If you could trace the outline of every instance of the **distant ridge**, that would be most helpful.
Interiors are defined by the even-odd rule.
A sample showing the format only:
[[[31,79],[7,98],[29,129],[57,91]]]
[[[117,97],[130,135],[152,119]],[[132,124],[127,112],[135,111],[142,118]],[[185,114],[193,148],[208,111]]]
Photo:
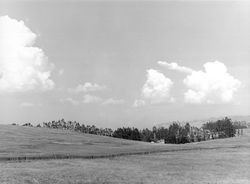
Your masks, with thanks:
[[[193,120],[181,121],[177,121],[175,122],[179,122],[181,124],[190,123],[191,126],[201,127],[204,123],[211,121],[216,121],[220,119],[222,119],[226,117],[227,117],[233,120],[234,121],[246,121],[249,125],[250,121],[250,115],[243,116],[239,115],[236,115],[232,116],[226,116],[214,117],[201,119]],[[157,124],[156,126],[159,127],[167,127],[173,122],[175,121],[170,121],[169,122]]]

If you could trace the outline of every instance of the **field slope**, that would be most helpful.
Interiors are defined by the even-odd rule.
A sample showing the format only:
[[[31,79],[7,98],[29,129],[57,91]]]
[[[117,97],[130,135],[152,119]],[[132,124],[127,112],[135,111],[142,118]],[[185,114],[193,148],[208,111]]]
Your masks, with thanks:
[[[75,132],[60,130],[54,130],[42,128],[36,128],[12,126],[0,126],[0,183],[12,184],[40,183],[44,184],[93,183],[120,183],[128,184],[133,183],[160,184],[171,183],[175,184],[179,183],[190,184],[188,183],[199,184],[203,183],[210,184],[246,184],[250,183],[250,142],[249,129],[245,131],[245,135],[240,137],[180,145],[160,145],[112,138],[85,134],[79,134]],[[97,159],[60,159],[60,155],[64,158],[63,156],[68,155],[72,158],[95,158]],[[36,160],[25,162],[16,162],[19,157]],[[112,157],[116,155],[120,156],[122,152],[124,156],[118,157]],[[145,152],[154,154],[147,154],[137,155]],[[103,155],[108,158],[97,158]],[[14,159],[14,161],[7,161],[10,159]]]
[[[135,153],[151,152],[163,150],[167,147],[138,141],[133,141],[114,138],[105,136],[101,136],[88,134],[84,134],[72,131],[66,130],[53,129],[43,128],[27,127],[6,125],[0,125],[0,160],[31,159],[49,159],[72,158],[93,158],[105,156],[112,156],[124,154]],[[175,145],[171,145],[168,147],[175,148],[179,147]]]
[[[142,154],[159,152],[182,151],[187,150],[212,149],[250,147],[250,137],[246,131],[245,136],[228,139],[214,140],[203,142],[182,145],[164,144],[153,144],[144,142],[119,139],[110,137],[78,133],[73,131],[43,128],[28,127],[5,125],[0,125],[0,160],[14,160],[19,159],[21,160],[26,159],[49,159],[72,158],[97,158],[133,154]]]

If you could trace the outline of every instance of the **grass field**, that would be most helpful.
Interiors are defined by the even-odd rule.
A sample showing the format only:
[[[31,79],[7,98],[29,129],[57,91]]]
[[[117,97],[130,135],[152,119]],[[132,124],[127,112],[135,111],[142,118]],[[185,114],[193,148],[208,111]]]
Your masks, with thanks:
[[[168,147],[160,145],[156,145],[148,143],[137,141],[132,141],[114,138],[110,137],[93,135],[89,134],[84,134],[66,130],[60,130],[44,128],[38,128],[6,125],[2,125],[0,128],[0,160],[5,160],[5,158],[12,158],[14,159],[20,157],[31,158],[35,157],[40,158],[59,158],[64,156],[68,156],[72,158],[78,157],[87,158],[90,156],[105,156],[121,154],[125,153],[137,153],[150,151],[154,152],[155,151],[164,150],[169,148],[174,149],[174,148],[178,149],[179,146],[175,145],[169,145]]]
[[[246,131],[244,136],[227,139],[223,139],[184,145],[161,145],[116,139],[108,137],[104,137],[91,135],[84,135],[68,131],[23,127],[1,126],[0,139],[0,157],[7,158],[10,154],[13,158],[22,155],[32,156],[41,155],[65,154],[78,155],[106,155],[124,153],[157,152],[161,152],[145,155],[132,155],[117,157],[94,159],[68,159],[36,160],[19,162],[2,160],[0,163],[0,183],[49,183],[118,183],[203,183],[250,183],[250,142],[249,129]]]

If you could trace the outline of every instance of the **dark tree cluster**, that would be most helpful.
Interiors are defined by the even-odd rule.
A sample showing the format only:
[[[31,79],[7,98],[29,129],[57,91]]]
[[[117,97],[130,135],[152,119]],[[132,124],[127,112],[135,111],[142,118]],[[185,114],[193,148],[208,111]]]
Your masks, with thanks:
[[[34,126],[30,123],[25,123],[21,126],[25,126],[32,127]],[[14,123],[14,124],[11,125],[18,125]]]
[[[165,143],[180,144],[188,143],[192,141],[191,138],[190,133],[191,135],[191,126],[187,122],[185,126],[182,126],[178,123],[175,122],[169,126],[165,139]]]
[[[41,125],[39,124],[35,127],[43,127],[57,129],[65,129],[79,132],[80,133],[97,134],[95,135],[112,136],[118,138],[140,141],[149,142],[163,142],[171,144],[181,144],[200,141],[203,141],[211,139],[233,137],[236,135],[243,135],[243,128],[246,128],[246,122],[240,122],[238,121],[232,122],[232,120],[226,117],[226,118],[212,122],[208,122],[203,124],[202,128],[193,127],[188,123],[182,125],[177,122],[173,122],[168,128],[162,127],[153,127],[152,130],[148,129],[148,128],[140,130],[136,128],[132,127],[128,127],[118,128],[114,131],[110,128],[98,128],[93,125],[87,125],[74,121],[66,121],[63,119],[57,121],[45,122]],[[34,126],[30,123],[26,123],[22,125],[31,127]],[[16,123],[12,125],[17,125]]]
[[[227,117],[221,120],[217,120],[216,122],[208,122],[202,126],[204,130],[208,130],[211,132],[213,139],[214,137],[218,138],[221,138],[234,137],[236,133],[236,128],[239,128],[235,126],[234,127],[232,120],[228,118]]]
[[[154,140],[154,136],[153,131],[152,131],[147,128],[146,129],[142,129],[140,132],[141,141],[148,142],[150,142]]]
[[[118,128],[118,129],[114,131],[113,136],[113,137],[118,138],[133,140],[139,140],[137,141],[141,140],[141,136],[139,131],[138,129],[133,127],[134,128],[126,127],[128,128],[122,127],[124,128]]]
[[[113,130],[110,128],[99,128],[94,125],[88,125],[82,124],[78,122],[74,121],[67,121],[67,122],[63,119],[61,119],[61,120],[49,122],[44,122],[42,126],[40,124],[36,126],[39,127],[43,127],[57,129],[64,129],[76,131],[81,133],[85,133],[99,135],[108,136],[112,136],[113,134]]]

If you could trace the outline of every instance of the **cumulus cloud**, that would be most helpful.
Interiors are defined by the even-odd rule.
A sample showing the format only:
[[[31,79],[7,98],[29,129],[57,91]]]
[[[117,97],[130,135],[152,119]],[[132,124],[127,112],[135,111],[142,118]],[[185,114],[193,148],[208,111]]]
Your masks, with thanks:
[[[193,72],[193,69],[183,66],[179,66],[178,64],[174,62],[170,63],[163,61],[158,61],[158,64],[167,68],[171,70],[175,70],[181,72],[188,73],[188,74]]]
[[[197,71],[185,66],[181,66],[176,63],[170,63],[162,61],[159,61],[158,64],[167,68],[171,70],[182,72],[187,74],[186,78],[183,81],[188,89],[184,94],[185,102],[197,104],[204,103],[214,104],[215,103],[227,103],[233,100],[234,93],[241,87],[241,82],[228,73],[227,68],[223,63],[218,61],[212,62],[208,62],[204,64],[204,71],[201,70]]]
[[[108,99],[107,99],[103,101],[103,105],[114,105],[123,104],[125,101],[122,99],[116,99],[110,98]]]
[[[104,99],[98,96],[96,96],[87,94],[85,95],[84,95],[82,100],[78,101],[80,100],[74,100],[74,99],[70,97],[66,98],[63,98],[59,100],[62,103],[69,103],[73,105],[87,104],[91,104],[96,103],[94,104],[109,105],[117,105],[125,103],[126,102],[122,99],[116,99],[112,98]]]
[[[152,69],[148,69],[150,70],[147,70],[147,79],[142,89],[142,98],[147,99],[151,101],[151,103],[169,102],[173,102],[174,99],[170,96],[170,89],[172,88],[173,84],[173,82],[168,78],[164,76],[165,75],[161,73],[156,70]]]
[[[228,73],[226,66],[222,63],[218,61],[213,62],[208,62],[204,64],[204,71],[194,71],[185,78],[183,82],[189,89],[185,92],[184,96],[185,98],[185,102],[190,103],[197,103],[195,104],[204,103],[226,103],[232,101],[234,94],[239,88],[241,86],[241,82]]]
[[[77,93],[84,92],[99,91],[106,89],[106,86],[100,85],[96,83],[93,84],[89,82],[84,83],[86,84],[80,84],[75,88],[71,88],[70,87],[69,92]]]
[[[33,46],[36,40],[37,35],[30,30],[24,23],[23,21],[19,21],[11,18],[7,16],[1,16],[0,19],[0,70],[0,92],[13,92],[26,91],[36,89],[48,90],[54,88],[54,82],[50,79],[51,73],[52,68],[53,70],[53,64],[49,63],[47,57],[44,53],[42,49]]]
[[[70,97],[67,98],[61,99],[60,98],[60,102],[63,103],[69,103],[73,105],[78,105],[81,103],[79,101],[75,100]]]
[[[141,99],[136,99],[134,102],[133,107],[141,107],[145,105],[145,101]]]

